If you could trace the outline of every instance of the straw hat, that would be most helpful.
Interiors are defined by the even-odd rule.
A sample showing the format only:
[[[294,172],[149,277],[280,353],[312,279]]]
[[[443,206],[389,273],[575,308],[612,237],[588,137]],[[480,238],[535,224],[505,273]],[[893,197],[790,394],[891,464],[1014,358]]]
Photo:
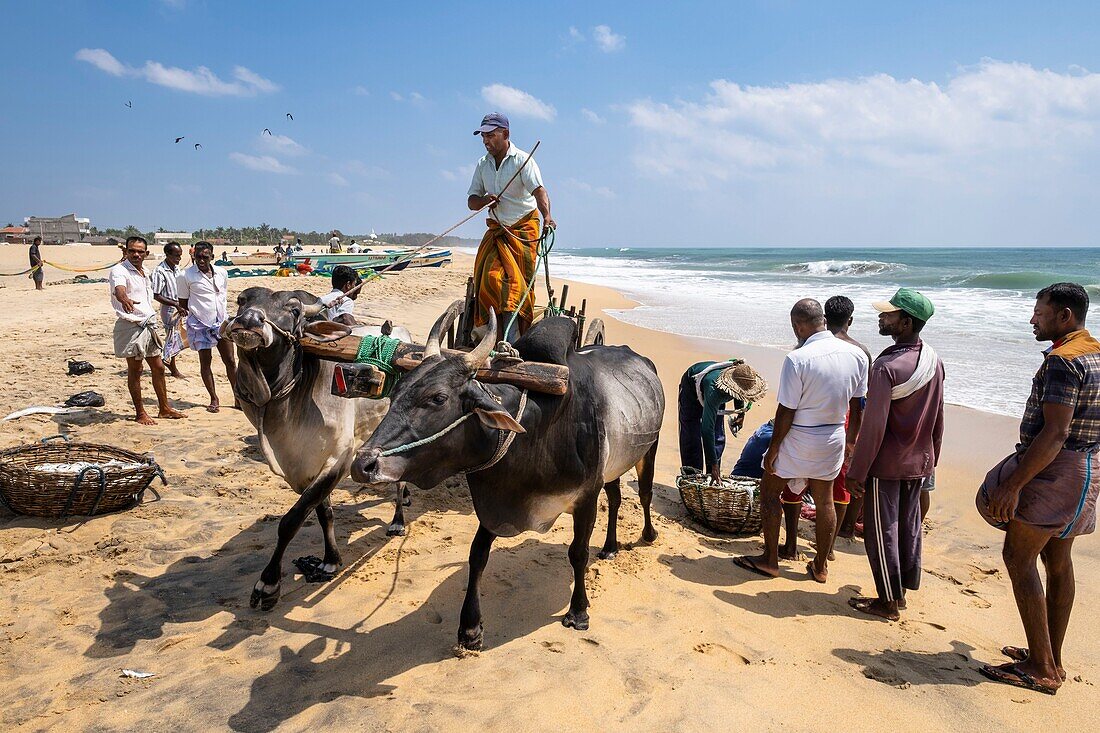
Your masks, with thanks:
[[[767,393],[767,384],[763,377],[754,369],[746,363],[742,362],[722,370],[715,384],[720,389],[732,396],[745,402],[757,402]]]

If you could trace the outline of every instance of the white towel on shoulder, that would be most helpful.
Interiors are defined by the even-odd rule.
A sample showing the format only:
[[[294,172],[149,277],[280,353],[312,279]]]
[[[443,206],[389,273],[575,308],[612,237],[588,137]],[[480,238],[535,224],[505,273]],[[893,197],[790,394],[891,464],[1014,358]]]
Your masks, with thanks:
[[[916,368],[912,376],[904,383],[894,386],[891,391],[891,400],[898,400],[909,396],[930,383],[936,377],[939,361],[938,356],[929,344],[922,343]]]

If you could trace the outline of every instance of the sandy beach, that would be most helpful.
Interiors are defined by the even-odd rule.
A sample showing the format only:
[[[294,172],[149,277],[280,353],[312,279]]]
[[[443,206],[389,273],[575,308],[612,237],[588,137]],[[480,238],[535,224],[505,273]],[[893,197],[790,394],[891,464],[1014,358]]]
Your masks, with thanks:
[[[1091,632],[1100,595],[1100,543],[1091,535],[1076,542],[1077,600],[1066,644],[1067,683],[1054,698],[987,682],[975,669],[982,662],[1001,662],[1000,647],[1025,641],[1000,555],[1002,535],[985,524],[973,508],[974,491],[988,468],[1013,449],[1017,420],[951,406],[925,540],[925,576],[902,622],[891,624],[853,615],[846,599],[874,589],[861,541],[840,542],[827,586],[811,582],[801,561],[784,563],[783,577],[768,582],[733,566],[732,556],[759,551],[760,538],[733,539],[707,530],[688,519],[673,482],[677,472],[675,389],[681,373],[693,361],[734,355],[745,359],[776,385],[782,351],[645,330],[604,315],[608,343],[627,344],[656,362],[668,397],[654,500],[657,541],[640,544],[641,515],[631,477],[620,514],[622,551],[613,560],[589,563],[590,630],[578,633],[559,624],[569,600],[571,573],[566,556],[572,525],[564,516],[546,535],[527,534],[496,542],[483,580],[484,652],[453,654],[470,541],[477,527],[463,479],[414,495],[407,537],[386,537],[393,501],[345,479],[332,496],[345,567],[329,584],[307,584],[287,562],[281,603],[269,614],[249,609],[247,596],[274,546],[277,521],[295,497],[262,461],[252,427],[239,411],[209,414],[194,352],[179,358],[187,381],[169,380],[169,393],[189,419],[145,428],[133,423],[122,362],[112,355],[113,316],[105,284],[55,284],[72,275],[49,269],[46,290],[38,294],[26,277],[0,277],[0,369],[6,376],[0,415],[32,405],[55,405],[81,390],[99,390],[108,404],[84,415],[34,416],[0,424],[0,449],[23,445],[60,432],[82,441],[154,453],[169,478],[161,498],[125,512],[65,523],[17,516],[0,507],[0,720],[6,730],[46,731],[501,730],[837,730],[903,727],[907,730],[1057,729],[1080,725],[1100,681],[1100,638]],[[461,255],[450,269],[406,271],[366,286],[356,311],[368,323],[391,317],[421,339],[448,302],[461,297],[472,261]],[[115,260],[111,247],[46,247],[43,259],[78,268]],[[634,305],[612,289],[571,283],[570,303],[587,297],[590,317]],[[231,279],[229,299],[248,286],[328,292],[327,278],[260,278]],[[727,470],[754,428],[774,415],[774,394],[750,410],[744,432],[727,446]],[[320,532],[311,519],[291,546],[288,558],[323,553]],[[0,273],[26,268],[26,247],[0,245]],[[84,377],[65,376],[67,358],[89,359],[97,371]],[[607,516],[603,499],[592,545],[602,544]],[[803,520],[800,548],[809,554],[813,526]],[[120,677],[123,668],[155,673],[143,681]],[[223,405],[231,389],[214,365]]]

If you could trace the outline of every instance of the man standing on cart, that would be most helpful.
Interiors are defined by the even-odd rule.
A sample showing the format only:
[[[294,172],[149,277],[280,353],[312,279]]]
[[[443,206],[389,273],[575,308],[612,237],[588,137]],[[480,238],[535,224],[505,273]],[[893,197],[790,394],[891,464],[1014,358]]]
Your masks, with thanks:
[[[468,193],[468,207],[473,211],[489,206],[488,229],[479,246],[474,267],[474,284],[477,302],[474,326],[481,327],[487,323],[489,307],[494,308],[498,315],[498,339],[510,341],[525,332],[534,319],[534,287],[524,298],[524,290],[535,274],[540,227],[538,215],[542,217],[542,228],[555,229],[556,224],[550,213],[550,201],[537,164],[529,155],[510,142],[509,120],[501,113],[492,113],[485,116],[474,135],[480,135],[487,152],[478,162]],[[517,309],[516,328],[505,332]]]

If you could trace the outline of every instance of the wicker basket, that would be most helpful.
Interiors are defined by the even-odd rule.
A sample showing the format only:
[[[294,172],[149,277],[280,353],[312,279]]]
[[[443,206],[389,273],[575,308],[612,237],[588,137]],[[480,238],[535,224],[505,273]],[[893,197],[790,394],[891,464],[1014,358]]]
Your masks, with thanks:
[[[683,467],[676,481],[682,500],[690,515],[697,521],[714,530],[740,535],[757,535],[761,529],[760,500],[760,479],[736,476],[724,478],[721,485],[711,485],[709,476],[689,467]]]
[[[0,498],[15,513],[42,517],[61,518],[73,515],[95,515],[127,508],[140,502],[153,479],[158,476],[167,484],[163,472],[151,455],[142,455],[106,445],[70,443],[51,443],[47,438],[42,443],[0,451]],[[78,463],[103,464],[110,461],[119,461],[141,465],[134,468],[94,465],[75,472],[40,471],[41,464],[59,463],[64,464]]]

